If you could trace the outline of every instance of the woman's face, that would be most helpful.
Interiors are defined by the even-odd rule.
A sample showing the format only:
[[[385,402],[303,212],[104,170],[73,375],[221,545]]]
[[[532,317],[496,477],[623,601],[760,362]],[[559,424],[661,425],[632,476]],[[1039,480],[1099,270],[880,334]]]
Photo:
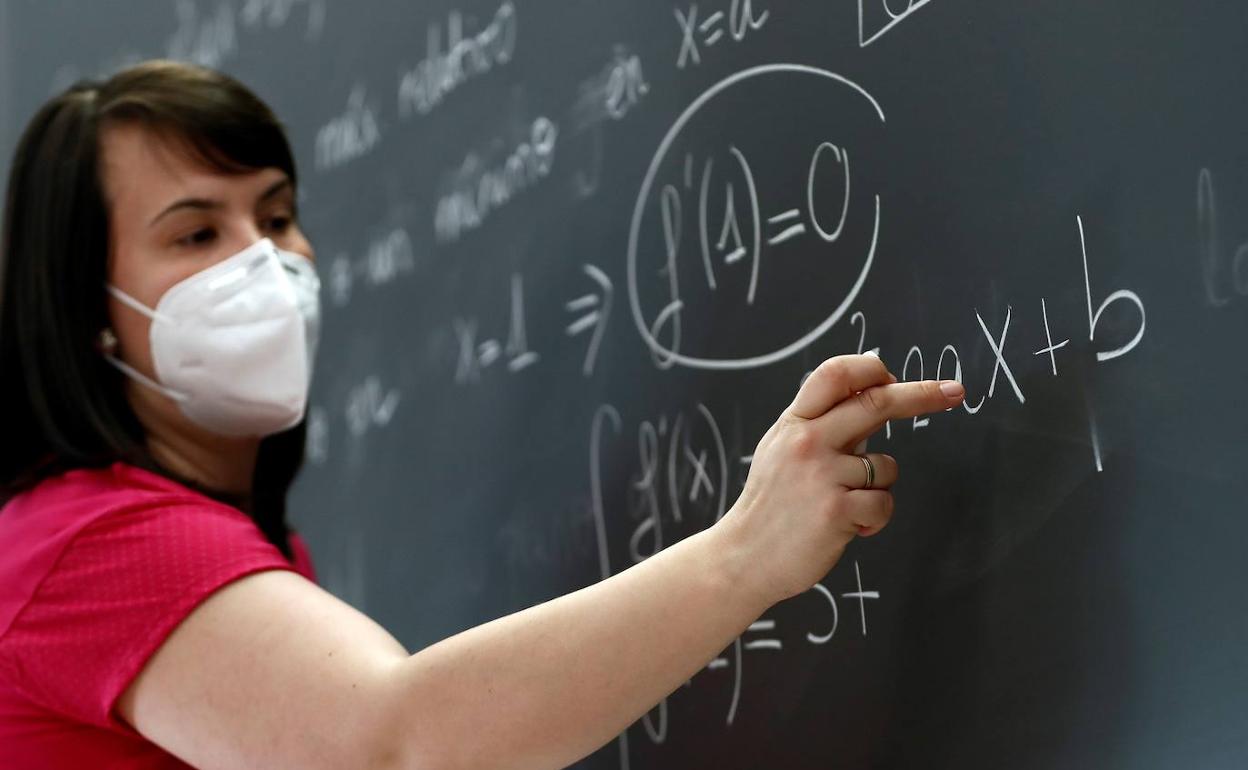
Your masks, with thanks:
[[[171,286],[268,236],[280,248],[313,258],[313,250],[296,222],[294,191],[286,174],[276,167],[228,175],[205,165],[180,144],[137,124],[119,124],[106,127],[101,134],[101,175],[110,228],[108,279],[112,285],[152,309]],[[150,322],[146,316],[109,297],[109,315],[118,343],[116,356],[155,380],[150,347]],[[146,429],[171,428],[184,435],[199,432],[167,397],[128,382],[128,395]]]

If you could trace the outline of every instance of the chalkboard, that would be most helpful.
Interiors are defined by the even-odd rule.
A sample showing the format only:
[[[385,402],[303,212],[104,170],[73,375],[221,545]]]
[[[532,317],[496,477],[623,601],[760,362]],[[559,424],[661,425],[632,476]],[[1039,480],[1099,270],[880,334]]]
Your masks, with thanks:
[[[1007,3],[970,0],[579,2],[242,0],[100,2],[0,1],[0,136],[7,160],[20,127],[41,101],[73,80],[156,55],[194,60],[235,74],[258,91],[288,124],[300,164],[302,209],[324,280],[325,328],[309,419],[308,463],[291,500],[327,587],[377,619],[412,651],[468,627],[589,584],[713,523],[740,492],[756,441],[820,359],[875,348],[901,377],[961,377],[969,407],[891,426],[871,441],[902,463],[895,523],[879,537],[857,542],[818,587],[775,608],[626,734],[583,762],[581,768],[1227,767],[1248,764],[1248,559],[1245,323],[1248,319],[1248,7],[1216,0]]]

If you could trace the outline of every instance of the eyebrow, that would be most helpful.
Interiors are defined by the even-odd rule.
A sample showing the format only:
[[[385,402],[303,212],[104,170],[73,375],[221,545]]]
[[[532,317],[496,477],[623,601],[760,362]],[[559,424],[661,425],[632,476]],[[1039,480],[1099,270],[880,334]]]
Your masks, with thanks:
[[[221,201],[202,198],[185,198],[175,202],[156,215],[149,223],[149,227],[153,226],[161,219],[172,212],[183,209],[210,210],[220,209],[224,206]],[[280,193],[293,187],[289,178],[283,178],[266,189],[259,197],[257,202],[262,203],[274,198]]]

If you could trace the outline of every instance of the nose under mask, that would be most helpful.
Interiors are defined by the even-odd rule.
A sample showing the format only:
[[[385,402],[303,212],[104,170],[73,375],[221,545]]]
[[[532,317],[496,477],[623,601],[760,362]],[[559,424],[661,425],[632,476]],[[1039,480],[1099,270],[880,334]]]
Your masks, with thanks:
[[[110,284],[105,288],[121,302],[150,318],[151,353],[156,379],[149,378],[115,356],[107,354],[108,361],[132,379],[171,398],[191,421],[218,434],[235,436],[268,436],[296,425],[304,415],[319,330],[319,301],[320,281],[309,258],[281,250],[266,238],[170,287],[151,309]]]

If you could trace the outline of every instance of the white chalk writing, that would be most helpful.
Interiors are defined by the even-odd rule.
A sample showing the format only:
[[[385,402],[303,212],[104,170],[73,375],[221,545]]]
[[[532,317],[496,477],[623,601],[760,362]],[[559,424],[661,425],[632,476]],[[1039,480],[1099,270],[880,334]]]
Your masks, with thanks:
[[[765,252],[783,247],[813,229],[824,243],[839,241],[852,213],[849,152],[831,141],[814,144],[803,177],[807,183],[797,202],[805,205],[794,209],[791,203],[765,218],[762,213],[764,195],[746,153],[730,142],[723,155],[708,157],[699,165],[690,154],[684,156],[681,177],[660,185],[659,173],[667,164],[675,165],[671,150],[688,124],[721,93],[763,80],[800,81],[817,93],[828,87],[851,95],[856,103],[869,105],[869,112],[884,122],[883,110],[870,94],[842,76],[810,66],[784,64],[755,67],[725,78],[693,101],[664,137],[649,167],[635,205],[629,240],[628,271],[630,304],[637,329],[661,369],[678,364],[690,368],[721,370],[744,369],[766,366],[793,355],[810,346],[842,318],[856,298],[870,272],[878,242],[881,219],[881,200],[876,195],[870,204],[859,206],[860,218],[871,222],[869,229],[861,226],[866,253],[844,297],[817,323],[802,325],[802,337],[774,351],[735,357],[692,355],[681,350],[682,321],[687,312],[676,274],[682,253],[697,252],[711,292],[719,287],[717,261],[729,270],[748,265],[748,281],[743,299],[745,306],[753,305],[759,289]],[[653,217],[661,227],[666,261],[660,273],[667,285],[661,305],[649,314],[642,309],[638,267],[643,225]],[[843,180],[841,197],[817,195],[817,178],[824,169],[835,169],[836,178]],[[698,249],[684,249],[689,232],[697,233]],[[721,213],[717,239],[713,236],[711,213]],[[702,168],[700,184],[694,185],[693,168]],[[717,169],[722,186],[710,194]],[[712,201],[724,200],[722,208],[711,212]],[[696,226],[683,222],[696,211]],[[698,206],[684,204],[686,195],[696,199]],[[658,341],[668,331],[669,343]],[[721,170],[726,166],[732,173],[730,178]]]
[[[610,316],[614,291],[609,277],[600,269],[593,265],[583,265],[583,271],[597,286],[599,292],[581,296],[566,303],[565,308],[569,313],[585,313],[566,328],[565,333],[569,336],[576,336],[592,329],[593,333],[584,361],[582,372],[587,377],[592,375],[598,352]]]
[[[341,307],[349,303],[358,281],[369,287],[378,287],[392,282],[402,276],[414,272],[416,265],[416,257],[412,242],[405,229],[396,228],[381,235],[370,242],[363,257],[355,258],[346,253],[338,253],[330,262],[327,286],[330,299],[333,305]]]
[[[245,0],[238,14],[244,26],[250,29],[264,26],[270,29],[280,29],[287,26],[293,20],[295,7],[302,6],[306,9],[307,17],[305,29],[306,38],[310,41],[318,40],[324,28],[327,10],[327,0]]]
[[[425,59],[401,76],[398,88],[398,113],[403,118],[428,114],[450,94],[469,81],[511,61],[517,41],[517,17],[515,5],[508,0],[498,8],[490,22],[478,33],[465,36],[463,14],[457,10],[450,12],[447,22],[447,37],[444,51],[440,25],[429,25]]]
[[[459,347],[454,381],[458,384],[476,383],[480,380],[483,371],[506,358],[506,369],[515,375],[539,362],[541,356],[529,348],[527,339],[523,279],[520,274],[512,274],[511,279],[509,324],[505,343],[496,337],[478,341],[479,323],[477,319],[460,317],[453,320],[452,325]]]
[[[348,395],[345,416],[349,431],[352,437],[359,439],[375,428],[383,428],[391,422],[401,400],[401,394],[397,389],[383,387],[380,378],[376,375],[367,377],[364,382],[350,390]]]
[[[315,145],[314,164],[317,170],[324,171],[338,167],[365,155],[381,141],[381,135],[378,118],[372,105],[367,104],[364,85],[358,85],[350,92],[346,111],[333,119],[317,131]]]
[[[931,0],[858,0],[858,16],[859,46],[864,47],[870,45],[922,7],[928,4]],[[902,7],[898,10],[892,9],[894,4]]]
[[[175,7],[178,25],[176,30],[167,43],[166,50],[169,58],[188,61],[208,67],[219,67],[225,60],[236,52],[238,45],[236,25],[233,7],[227,2],[219,2],[212,11],[201,17],[194,0],[177,0]]]
[[[731,0],[726,10],[716,10],[699,19],[699,6],[695,3],[688,5],[686,9],[676,8],[674,12],[675,20],[681,32],[681,42],[677,60],[677,67],[683,70],[687,65],[700,65],[703,50],[714,46],[728,35],[728,39],[740,43],[752,32],[762,29],[770,17],[770,11],[763,11],[756,15],[753,6],[753,0]]]
[[[1231,302],[1231,292],[1240,297],[1248,297],[1248,241],[1243,242],[1236,248],[1228,266],[1222,247],[1217,197],[1212,170],[1201,169],[1198,180],[1197,207],[1198,242],[1202,273],[1202,280],[1208,304],[1216,308],[1224,307]]]
[[[500,163],[488,166],[477,153],[470,153],[464,160],[450,185],[452,189],[438,200],[435,213],[435,234],[440,243],[456,242],[466,233],[480,228],[490,216],[521,193],[549,175],[554,162],[558,128],[549,118],[540,117],[533,121],[528,139],[520,144]]]

